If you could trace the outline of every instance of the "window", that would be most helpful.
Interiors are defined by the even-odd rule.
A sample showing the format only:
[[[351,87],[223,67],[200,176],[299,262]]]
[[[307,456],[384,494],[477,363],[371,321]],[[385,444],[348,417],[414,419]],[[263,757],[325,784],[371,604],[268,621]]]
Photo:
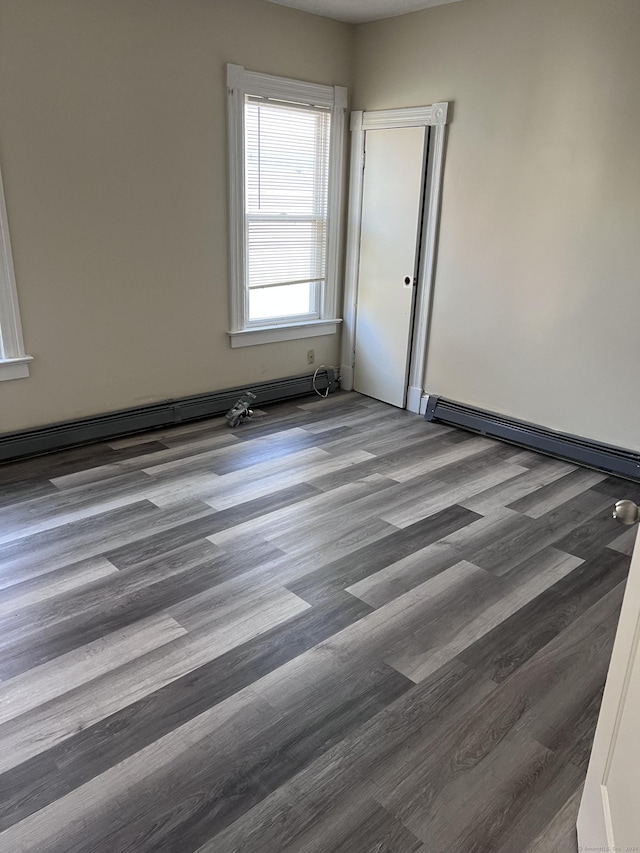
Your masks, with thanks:
[[[7,216],[1,174],[0,176],[0,381],[27,377],[29,373],[28,364],[32,359],[25,355],[20,320]]]
[[[340,199],[346,92],[343,88],[311,84],[246,71],[241,66],[230,65],[226,67],[229,98],[231,276],[231,346],[239,346],[335,333],[340,320],[335,317],[338,258]]]

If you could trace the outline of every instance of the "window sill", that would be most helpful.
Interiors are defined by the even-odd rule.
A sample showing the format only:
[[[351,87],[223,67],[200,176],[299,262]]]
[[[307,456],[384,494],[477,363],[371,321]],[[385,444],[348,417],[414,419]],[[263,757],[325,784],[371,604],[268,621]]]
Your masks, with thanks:
[[[34,359],[30,356],[20,356],[20,357],[0,359],[0,381],[27,378],[29,377],[29,363]]]
[[[285,325],[258,327],[233,332],[229,332],[230,343],[232,348],[242,347],[288,340],[301,339],[319,336],[337,334],[338,326],[342,323],[342,319],[333,319],[329,320],[316,320]]]

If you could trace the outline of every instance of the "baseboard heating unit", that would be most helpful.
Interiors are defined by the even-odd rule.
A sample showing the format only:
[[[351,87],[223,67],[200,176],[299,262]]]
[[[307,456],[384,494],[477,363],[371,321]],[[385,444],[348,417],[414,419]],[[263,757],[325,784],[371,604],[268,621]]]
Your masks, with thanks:
[[[582,437],[557,431],[510,417],[452,401],[436,395],[429,395],[424,419],[451,425],[516,444],[520,446],[640,482],[640,453],[609,445]]]
[[[256,406],[309,395],[323,391],[333,392],[337,386],[333,370],[315,376],[313,373],[271,381],[252,383],[245,386],[165,401],[158,403],[10,433],[0,434],[0,461],[40,454],[74,446],[113,439],[128,434],[145,431],[223,414],[228,411],[243,393],[249,390],[256,394]]]

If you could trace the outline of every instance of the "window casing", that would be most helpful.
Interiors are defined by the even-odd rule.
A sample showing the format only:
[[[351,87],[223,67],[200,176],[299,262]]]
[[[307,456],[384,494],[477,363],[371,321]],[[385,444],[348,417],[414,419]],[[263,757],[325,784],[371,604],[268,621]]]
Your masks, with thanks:
[[[0,174],[0,381],[29,377],[28,363],[33,359],[25,354],[18,304],[15,277],[2,178]]]
[[[227,68],[229,107],[231,279],[231,346],[239,346],[334,333],[341,321],[336,316],[336,296],[339,250],[343,139],[346,108],[346,89],[307,83],[250,72],[231,64]]]

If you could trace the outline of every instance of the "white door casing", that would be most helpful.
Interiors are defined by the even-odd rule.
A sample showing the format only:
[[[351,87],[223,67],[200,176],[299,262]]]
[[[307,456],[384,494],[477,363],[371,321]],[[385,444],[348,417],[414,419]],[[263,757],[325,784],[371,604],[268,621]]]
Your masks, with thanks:
[[[581,850],[640,850],[640,778],[638,772],[640,752],[640,545],[637,538],[634,550],[597,726],[577,823],[578,839]]]
[[[353,389],[356,319],[357,313],[360,236],[362,211],[365,134],[368,130],[407,127],[432,127],[424,199],[424,223],[422,232],[421,261],[415,293],[415,315],[408,381],[407,408],[414,412],[423,411],[425,406],[424,379],[430,307],[435,269],[435,259],[443,175],[448,102],[440,102],[431,106],[375,111],[356,111],[351,114],[351,126],[352,138],[345,277],[344,316],[341,364],[341,387],[347,390]]]

